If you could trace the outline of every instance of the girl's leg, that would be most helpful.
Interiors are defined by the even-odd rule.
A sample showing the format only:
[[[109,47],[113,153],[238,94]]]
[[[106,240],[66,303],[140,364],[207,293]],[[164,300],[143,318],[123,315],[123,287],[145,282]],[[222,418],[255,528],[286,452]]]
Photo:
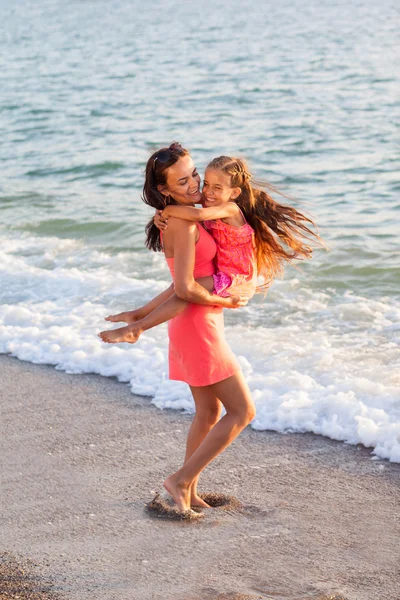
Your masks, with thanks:
[[[196,412],[188,434],[186,447],[185,464],[192,455],[212,428],[218,421],[221,415],[222,407],[221,403],[210,386],[196,387],[191,386],[191,391],[195,402]],[[196,477],[191,485],[190,494],[190,504],[194,506],[209,507],[197,494],[197,489],[198,477]]]
[[[115,315],[111,315],[105,318],[106,321],[114,322],[118,322],[122,321],[130,324],[142,319],[149,314],[174,294],[174,284],[172,283],[168,288],[149,301],[146,305],[131,311],[123,312]]]
[[[181,510],[186,510],[190,508],[190,489],[196,479],[204,468],[230,444],[251,421],[255,415],[255,407],[248,387],[242,373],[240,371],[227,379],[216,384],[209,386],[223,404],[227,412],[221,420],[214,426],[191,456],[178,471],[166,479],[164,485]]]
[[[130,324],[125,327],[101,332],[99,336],[104,342],[113,343],[120,343],[122,342],[135,343],[143,332],[175,317],[181,313],[186,307],[188,303],[186,301],[178,298],[175,294],[168,299],[143,318]],[[213,289],[213,277],[206,277],[195,280],[209,291]]]

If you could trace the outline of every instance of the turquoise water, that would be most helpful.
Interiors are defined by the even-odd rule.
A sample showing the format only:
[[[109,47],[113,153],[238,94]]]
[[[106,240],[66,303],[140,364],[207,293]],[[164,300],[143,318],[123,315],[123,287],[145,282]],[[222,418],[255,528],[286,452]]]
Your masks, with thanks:
[[[252,3],[201,3],[154,2],[146,6],[138,2],[71,2],[65,11],[63,2],[38,2],[0,3],[2,56],[6,59],[1,72],[1,117],[3,124],[1,151],[2,178],[0,202],[3,223],[39,235],[51,234],[103,241],[132,248],[132,235],[139,251],[146,211],[139,201],[144,165],[150,150],[177,138],[190,149],[201,170],[213,156],[226,152],[247,157],[255,174],[274,183],[299,200],[307,203],[332,251],[320,258],[317,276],[323,288],[328,281],[375,293],[396,293],[399,283],[397,229],[400,208],[399,141],[400,92],[398,71],[399,47],[398,14],[393,3],[312,2],[308,4],[266,2],[255,8]]]
[[[144,249],[144,225],[151,213],[140,200],[145,162],[153,149],[177,140],[190,149],[201,172],[212,157],[225,153],[247,157],[252,173],[276,185],[314,216],[330,251],[317,250],[314,259],[299,269],[288,268],[284,280],[275,284],[264,301],[257,297],[245,310],[226,313],[227,333],[237,354],[242,357],[251,385],[260,404],[258,428],[309,430],[379,448],[380,455],[397,459],[399,408],[399,320],[400,248],[398,240],[400,207],[399,147],[400,97],[398,11],[393,2],[279,2],[180,3],[175,0],[142,3],[134,1],[66,3],[56,0],[10,3],[0,0],[0,47],[3,63],[0,72],[0,148],[1,328],[1,350],[28,360],[52,363],[72,371],[102,372],[130,381],[134,390],[154,395],[160,404],[188,408],[180,390],[166,400],[160,391],[165,378],[165,331],[151,333],[138,349],[119,348],[124,366],[141,349],[161,357],[159,382],[143,377],[149,366],[144,357],[140,372],[110,366],[112,353],[90,346],[104,314],[144,302],[169,282],[163,259]],[[302,391],[314,408],[313,416],[304,414],[304,396],[293,412],[280,412],[289,393]],[[327,397],[342,420],[339,430],[322,400]],[[372,420],[366,433],[354,415]],[[88,347],[70,341],[88,334]],[[49,327],[61,327],[58,340],[49,333]],[[350,409],[342,410],[343,393]],[[301,378],[309,376],[311,388]]]

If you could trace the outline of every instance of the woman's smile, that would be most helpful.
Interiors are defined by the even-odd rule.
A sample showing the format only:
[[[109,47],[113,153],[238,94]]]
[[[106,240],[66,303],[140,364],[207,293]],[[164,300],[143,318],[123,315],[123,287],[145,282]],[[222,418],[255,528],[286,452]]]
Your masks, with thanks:
[[[200,183],[200,177],[194,164],[190,156],[187,155],[182,157],[168,169],[167,176],[167,186],[159,186],[164,189],[163,194],[166,190],[178,204],[193,204],[201,202]]]

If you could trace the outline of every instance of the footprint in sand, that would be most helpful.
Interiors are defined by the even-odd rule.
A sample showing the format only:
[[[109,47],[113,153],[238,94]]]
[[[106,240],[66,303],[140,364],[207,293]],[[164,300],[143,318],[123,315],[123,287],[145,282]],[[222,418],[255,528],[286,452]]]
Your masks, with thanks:
[[[151,516],[161,518],[176,520],[195,521],[204,520],[205,517],[210,515],[209,509],[193,509],[183,512],[178,509],[169,495],[165,493],[160,493],[155,496],[152,501],[146,505],[146,509]],[[200,494],[200,496],[211,508],[231,514],[238,514],[251,515],[260,513],[260,509],[242,504],[236,497],[225,494],[209,492]],[[213,513],[215,517],[215,511]]]

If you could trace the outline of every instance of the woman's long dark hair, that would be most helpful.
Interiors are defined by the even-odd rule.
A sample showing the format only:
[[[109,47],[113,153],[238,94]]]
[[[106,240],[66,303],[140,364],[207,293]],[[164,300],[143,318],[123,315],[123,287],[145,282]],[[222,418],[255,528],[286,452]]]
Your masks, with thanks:
[[[180,158],[190,153],[178,143],[174,142],[168,147],[160,149],[151,155],[146,165],[142,199],[146,204],[158,210],[163,210],[167,204],[175,204],[173,199],[164,195],[157,189],[159,185],[165,185],[167,178],[166,170],[177,162]],[[154,218],[151,218],[147,224],[145,229],[146,233],[146,248],[156,251],[163,251],[160,239],[160,232],[154,224]]]
[[[311,258],[313,245],[324,245],[315,229],[315,224],[313,220],[294,208],[277,202],[264,190],[254,186],[252,177],[244,160],[225,156],[221,156],[212,160],[207,167],[221,171],[229,175],[231,179],[231,186],[241,188],[241,194],[235,201],[242,211],[247,221],[255,232],[255,245],[257,268],[258,274],[264,278],[265,284],[259,288],[266,289],[277,275],[281,274],[285,264],[295,259]],[[267,183],[261,185],[269,191],[284,195],[273,186]]]

